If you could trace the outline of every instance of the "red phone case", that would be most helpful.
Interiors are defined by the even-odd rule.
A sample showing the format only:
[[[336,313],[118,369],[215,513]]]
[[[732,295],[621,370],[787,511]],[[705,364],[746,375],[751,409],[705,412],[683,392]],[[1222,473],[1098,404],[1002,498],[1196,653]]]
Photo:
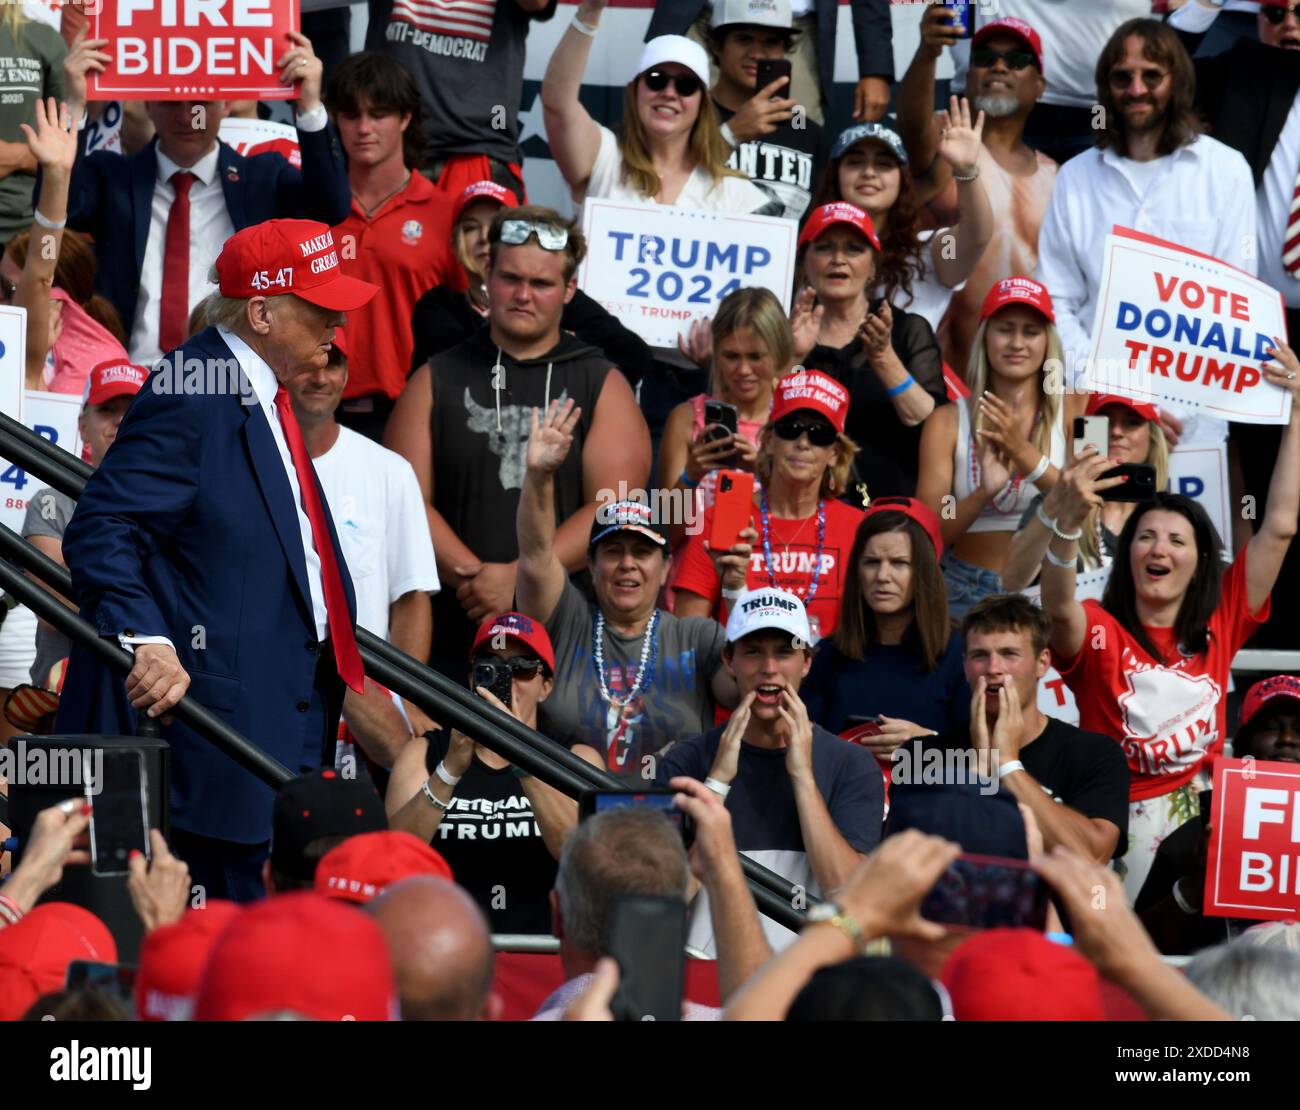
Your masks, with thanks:
[[[717,472],[717,482],[709,544],[712,552],[725,551],[739,543],[739,533],[748,526],[753,508],[754,476],[745,471],[723,470]]]

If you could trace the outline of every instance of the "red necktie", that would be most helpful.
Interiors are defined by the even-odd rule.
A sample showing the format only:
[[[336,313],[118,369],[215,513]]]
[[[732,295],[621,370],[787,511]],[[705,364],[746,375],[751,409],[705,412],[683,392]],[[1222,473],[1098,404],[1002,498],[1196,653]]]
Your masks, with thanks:
[[[282,385],[275,395],[275,404],[298,478],[304,510],[310,523],[314,545],[321,562],[322,582],[330,631],[338,672],[348,687],[359,694],[364,692],[364,667],[357,648],[342,581],[311,462],[286,389]]]
[[[170,180],[176,194],[167,219],[160,302],[159,345],[164,354],[181,345],[186,340],[189,308],[190,189],[196,179],[195,175],[187,171],[177,171]]]

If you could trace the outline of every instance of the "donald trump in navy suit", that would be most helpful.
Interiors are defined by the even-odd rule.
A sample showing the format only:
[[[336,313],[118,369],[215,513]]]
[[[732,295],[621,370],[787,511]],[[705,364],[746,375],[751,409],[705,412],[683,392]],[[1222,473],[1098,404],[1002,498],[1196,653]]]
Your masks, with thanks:
[[[71,655],[57,726],[68,732],[131,734],[139,709],[159,718],[188,693],[293,771],[307,771],[331,759],[344,685],[360,691],[365,677],[354,639],[353,587],[283,383],[326,364],[336,327],[374,295],[377,287],[342,274],[329,226],[306,220],[273,220],[241,230],[228,240],[215,265],[220,292],[212,326],[161,360],[130,406],[111,449],[88,483],[65,535],[64,552],[83,617],[134,653],[135,667],[124,681],[83,650]],[[171,811],[173,845],[208,896],[250,900],[261,894],[260,869],[269,847],[273,790],[191,730],[175,722],[162,729],[172,748]]]

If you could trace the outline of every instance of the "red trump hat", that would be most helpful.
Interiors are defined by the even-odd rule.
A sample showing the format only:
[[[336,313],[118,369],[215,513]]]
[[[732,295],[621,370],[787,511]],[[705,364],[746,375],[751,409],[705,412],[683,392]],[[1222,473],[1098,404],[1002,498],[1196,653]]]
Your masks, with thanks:
[[[452,215],[452,225],[457,222],[466,207],[479,200],[489,200],[494,201],[503,207],[512,208],[519,206],[518,197],[513,191],[490,180],[481,180],[466,187],[457,200]]]
[[[941,534],[941,525],[938,517],[931,508],[916,498],[899,496],[887,496],[872,499],[862,519],[862,523],[874,515],[889,512],[897,512],[916,522],[928,535],[935,549],[936,556],[941,557],[944,549]]]
[[[846,224],[856,229],[866,237],[877,252],[881,252],[881,244],[870,216],[861,208],[846,202],[834,202],[820,206],[812,212],[798,238],[798,248],[802,247],[818,238],[831,227],[837,224]]]
[[[1152,421],[1159,421],[1159,410],[1155,404],[1140,402],[1128,397],[1114,394],[1091,394],[1086,407],[1086,415],[1095,415],[1103,408],[1112,404],[1117,404],[1129,409],[1145,420]]]
[[[546,630],[540,623],[525,615],[517,612],[507,612],[485,621],[477,631],[470,653],[472,659],[481,646],[499,636],[513,638],[525,646],[546,665],[552,675],[555,671],[554,653],[552,642]]]
[[[149,373],[147,369],[123,359],[115,359],[97,364],[87,376],[83,406],[99,406],[119,396],[134,396],[142,387]]]
[[[1289,675],[1277,675],[1260,681],[1251,686],[1245,695],[1240,709],[1239,728],[1245,728],[1267,702],[1278,698],[1285,698],[1300,702],[1300,678]]]
[[[315,889],[320,894],[357,903],[369,902],[391,884],[412,876],[427,875],[453,880],[453,874],[445,859],[427,843],[410,833],[393,829],[354,835],[324,855],[317,866],[315,877]]]
[[[810,410],[825,416],[839,433],[844,431],[849,401],[848,393],[840,383],[820,371],[799,370],[780,379],[776,387],[776,395],[770,417],[773,423],[791,413],[802,410]]]
[[[37,906],[16,923],[0,930],[0,1020],[18,1020],[41,995],[64,987],[68,965],[73,960],[114,963],[117,959],[116,943],[104,923],[87,909],[69,903],[49,902]]]
[[[941,980],[949,991],[956,1021],[1100,1021],[1106,1018],[1097,968],[1074,949],[1055,943],[1036,930],[1025,928],[994,928],[973,936],[954,949],[942,969]]]
[[[982,42],[999,35],[1007,35],[1021,39],[1031,50],[1035,56],[1040,74],[1043,70],[1043,55],[1041,39],[1037,31],[1028,23],[1022,19],[1014,17],[1004,17],[981,27],[973,36],[972,47],[979,46]]]
[[[1054,323],[1054,311],[1050,295],[1045,286],[1028,277],[1018,276],[1003,279],[994,284],[987,294],[980,312],[980,321],[985,320],[1008,305],[1023,304],[1036,310],[1050,322]]]
[[[296,219],[274,219],[244,228],[228,239],[216,263],[220,292],[226,297],[245,298],[292,293],[313,304],[332,311],[352,311],[366,305],[378,291],[378,286],[343,274],[331,229],[325,223]]]
[[[233,902],[212,899],[202,909],[192,908],[176,923],[156,928],[146,936],[141,947],[135,990],[136,1013],[139,1019],[149,1021],[188,1020],[207,960],[223,930],[240,914],[240,906]]]
[[[220,934],[204,969],[194,1006],[194,1020],[235,1021],[285,1011],[316,1020],[396,1020],[398,1009],[395,985],[387,943],[379,924],[367,914],[313,892],[279,894],[243,909]]]

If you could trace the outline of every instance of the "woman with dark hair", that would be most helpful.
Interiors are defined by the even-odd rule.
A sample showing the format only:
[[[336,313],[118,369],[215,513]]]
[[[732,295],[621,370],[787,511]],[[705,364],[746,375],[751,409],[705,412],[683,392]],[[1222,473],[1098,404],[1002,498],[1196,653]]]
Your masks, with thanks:
[[[1283,434],[1263,517],[1255,534],[1225,572],[1220,539],[1203,508],[1191,499],[1163,492],[1133,512],[1120,534],[1112,571],[1102,602],[1076,600],[1075,579],[1081,529],[1104,492],[1124,479],[1100,477],[1113,464],[1089,446],[1069,463],[1061,478],[1065,491],[1041,573],[1043,606],[1053,621],[1052,656],[1080,709],[1080,728],[1114,737],[1124,747],[1131,773],[1128,850],[1123,860],[1129,900],[1136,898],[1162,839],[1199,813],[1200,772],[1221,752],[1225,732],[1225,701],[1232,658],[1269,614],[1269,596],[1297,528],[1300,495],[1300,359],[1280,340],[1261,369],[1268,384],[1291,393],[1291,419]]]
[[[887,497],[873,500],[858,529],[848,562],[839,621],[833,636],[819,648],[801,691],[811,719],[838,734],[856,723],[853,718],[872,718],[880,731],[862,740],[878,757],[886,757],[908,739],[964,729],[969,716],[970,691],[964,675],[961,641],[952,629],[940,559],[943,548],[938,517],[925,504],[913,498]]]
[[[974,271],[993,232],[993,216],[985,190],[979,182],[978,158],[985,113],[980,112],[972,125],[969,101],[954,96],[942,120],[938,154],[949,166],[958,185],[959,220],[955,227],[921,232],[912,176],[903,142],[895,131],[879,123],[861,123],[844,131],[837,140],[815,196],[814,205],[843,201],[857,205],[870,215],[882,245],[875,295],[922,317],[936,330],[953,294]]]

